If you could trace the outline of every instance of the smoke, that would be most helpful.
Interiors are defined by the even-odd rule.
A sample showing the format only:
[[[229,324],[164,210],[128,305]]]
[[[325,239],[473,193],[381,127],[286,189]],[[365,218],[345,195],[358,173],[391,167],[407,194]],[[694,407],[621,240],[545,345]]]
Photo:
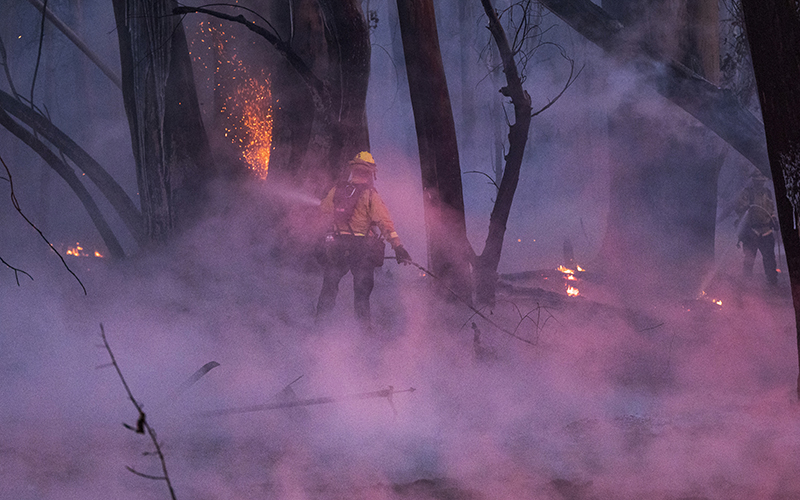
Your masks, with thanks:
[[[159,435],[179,498],[432,498],[447,494],[470,498],[673,498],[677,497],[750,498],[797,491],[793,458],[798,452],[791,392],[794,374],[791,303],[781,293],[766,301],[756,290],[714,309],[663,302],[643,311],[600,301],[603,285],[585,288],[586,298],[543,309],[554,318],[546,324],[523,321],[517,333],[536,342],[534,348],[499,332],[457,303],[443,302],[430,293],[428,278],[390,261],[378,273],[373,301],[378,327],[373,335],[360,334],[351,315],[352,292],[345,278],[335,316],[329,324],[314,325],[312,317],[320,276],[286,268],[269,255],[270,235],[253,241],[249,207],[207,221],[163,254],[98,268],[84,276],[91,294],[84,298],[68,286],[5,284],[2,376],[4,437],[2,446],[4,498],[136,498],[165,498],[165,485],[132,475],[125,466],[153,475],[159,472],[147,440],[119,424],[135,424],[136,414],[112,368],[96,368],[110,361],[98,342],[101,321],[124,375]],[[273,403],[290,382],[298,399],[330,397],[342,402],[292,409],[204,416],[204,412]],[[519,322],[518,308],[536,311],[536,304],[521,297],[508,297],[491,310],[493,321],[511,328]],[[343,400],[349,395],[392,387],[417,390],[385,399]],[[470,321],[476,321],[492,357],[476,360]],[[212,360],[220,364],[176,396],[176,391],[200,367]]]
[[[17,284],[7,268],[0,276],[0,499],[168,499],[165,483],[133,475],[125,466],[150,475],[162,474],[148,439],[125,428],[139,418],[99,341],[101,322],[128,385],[157,433],[178,498],[380,499],[791,498],[799,494],[795,390],[797,366],[793,308],[784,277],[777,289],[766,286],[758,264],[753,278],[743,278],[731,219],[720,221],[714,234],[714,267],[699,277],[706,295],[666,292],[675,275],[673,267],[651,265],[655,252],[641,251],[632,269],[605,267],[600,257],[615,199],[610,192],[621,161],[640,151],[643,165],[692,143],[697,123],[666,103],[631,70],[601,58],[598,50],[555,30],[585,72],[558,103],[535,119],[517,195],[507,229],[497,304],[480,309],[491,324],[462,303],[434,293],[435,278],[388,259],[378,271],[372,296],[373,334],[361,333],[353,317],[351,276],[343,278],[334,315],[324,325],[313,322],[322,273],[308,251],[315,242],[317,198],[291,188],[254,182],[242,188],[219,185],[203,220],[167,246],[150,249],[123,262],[74,257],[67,260],[89,290],[86,296],[50,252],[5,214],[2,221],[16,247],[0,251],[35,277]],[[373,80],[369,100],[371,148],[378,164],[377,189],[391,211],[400,237],[416,262],[426,263],[425,229],[413,121],[401,74],[387,57],[391,43],[389,3],[380,3],[374,42]],[[466,127],[467,108],[456,108],[463,169],[493,173],[495,107],[500,99],[495,81],[479,68],[462,79],[456,65],[447,69],[452,98],[471,89],[474,114],[484,118]],[[496,190],[483,175],[463,175],[470,242],[480,252]],[[545,53],[530,66],[526,88],[540,105],[561,90],[563,65]],[[642,141],[621,150],[627,136],[610,133],[608,116],[625,109],[674,142]],[[109,124],[103,120],[92,140],[110,162],[132,163],[118,147],[123,113]],[[566,297],[560,272],[565,238],[574,246],[576,262],[586,269],[577,283],[581,296]],[[742,161],[732,152],[720,165],[719,200],[737,194]],[[336,402],[275,410],[224,412],[293,399],[329,398]],[[633,232],[642,248],[660,250],[664,227]],[[443,4],[441,37],[458,32],[454,4]],[[663,199],[655,189],[652,206],[631,202],[631,212],[651,214]],[[349,396],[391,388],[397,391],[389,398],[353,399]],[[443,45],[447,62],[459,61],[460,40]],[[187,379],[210,361],[220,364],[189,385]],[[676,181],[682,174],[665,168],[658,180]],[[506,273],[531,272],[513,283]],[[495,325],[533,343],[524,344]]]

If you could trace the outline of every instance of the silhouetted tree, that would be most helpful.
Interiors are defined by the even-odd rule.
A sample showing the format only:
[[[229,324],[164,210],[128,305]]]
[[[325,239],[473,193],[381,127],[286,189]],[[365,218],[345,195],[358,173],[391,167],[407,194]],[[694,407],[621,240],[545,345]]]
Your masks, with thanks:
[[[795,0],[742,0],[747,36],[751,52],[766,136],[782,239],[786,254],[797,327],[798,351],[800,356],[800,237],[798,233],[800,208],[800,4]],[[797,389],[800,399],[800,374]]]
[[[200,112],[191,64],[183,28],[179,17],[171,15],[176,4],[175,0],[113,0],[119,42],[124,101],[129,124],[137,173],[140,201],[147,236],[157,241],[164,241],[176,227],[187,221],[202,203],[205,186],[216,174]]]
[[[463,298],[471,300],[473,290],[477,291],[476,299],[483,304],[494,302],[498,270],[506,228],[518,182],[532,115],[531,99],[522,86],[522,78],[517,67],[516,57],[526,61],[538,47],[540,34],[531,15],[533,4],[530,0],[516,3],[511,6],[522,11],[520,24],[511,27],[515,30],[514,44],[509,42],[499,18],[490,1],[480,0],[489,21],[489,28],[499,53],[506,84],[499,90],[513,105],[514,123],[509,124],[509,148],[502,168],[497,168],[497,197],[490,217],[489,230],[483,251],[477,256],[467,240],[461,179],[455,130],[438,40],[433,3],[429,0],[397,0],[398,10],[418,142],[423,183],[429,263],[434,273],[443,278],[449,289]],[[563,91],[539,112],[545,110],[562,95]],[[563,90],[573,82],[572,71]],[[532,47],[524,48],[533,41]]]
[[[406,68],[417,136],[421,170],[429,267],[454,292],[463,298],[471,300],[472,290],[470,267],[473,254],[466,236],[466,225],[457,140],[450,99],[439,44],[433,0],[397,0],[397,6]]]

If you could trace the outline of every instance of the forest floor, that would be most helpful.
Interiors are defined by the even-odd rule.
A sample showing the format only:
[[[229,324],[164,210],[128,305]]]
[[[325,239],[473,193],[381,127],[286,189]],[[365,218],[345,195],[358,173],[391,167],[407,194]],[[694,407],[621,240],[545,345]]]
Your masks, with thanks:
[[[97,265],[82,274],[90,295],[82,295],[70,278],[42,277],[32,284],[4,283],[0,315],[4,322],[0,345],[0,499],[169,499],[165,483],[133,475],[125,466],[153,476],[161,473],[148,438],[125,429],[122,424],[136,425],[137,414],[100,344],[100,322],[127,381],[158,434],[178,499],[712,499],[800,498],[800,407],[796,402],[797,352],[793,313],[787,282],[772,290],[758,274],[748,281],[720,272],[704,295],[677,300],[621,294],[587,274],[576,281],[580,296],[567,297],[565,276],[556,269],[504,277],[496,305],[476,313],[461,303],[432,295],[429,276],[391,262],[378,271],[373,299],[374,333],[360,333],[352,320],[352,285],[344,278],[335,316],[327,325],[314,326],[313,308],[320,283],[319,274],[276,266],[264,251],[223,260],[188,245],[158,259],[144,258],[113,266]],[[257,408],[289,397],[321,403],[285,409]],[[192,384],[189,377],[210,360],[220,364]],[[392,397],[350,397],[392,388]]]

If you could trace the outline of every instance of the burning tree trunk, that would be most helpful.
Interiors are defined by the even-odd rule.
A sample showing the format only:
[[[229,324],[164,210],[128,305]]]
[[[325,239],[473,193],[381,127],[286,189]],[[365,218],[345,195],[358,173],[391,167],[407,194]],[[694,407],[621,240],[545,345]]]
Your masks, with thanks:
[[[421,167],[429,266],[434,273],[444,280],[444,284],[462,298],[471,299],[470,261],[473,253],[467,240],[460,167],[454,122],[439,44],[434,9],[432,0],[397,0],[398,14],[418,144]]]
[[[370,47],[368,26],[357,0],[336,1],[327,0],[314,3],[300,1],[288,3],[291,15],[283,12],[280,4],[273,13],[283,21],[277,25],[286,27],[290,35],[288,40],[281,36],[273,23],[267,29],[241,15],[235,16],[206,8],[180,7],[173,9],[174,14],[201,13],[243,25],[269,42],[277,51],[293,74],[283,71],[277,79],[279,87],[275,89],[275,97],[282,102],[281,110],[276,114],[277,147],[291,147],[291,154],[281,151],[276,154],[278,177],[288,176],[295,182],[310,183],[316,191],[324,192],[331,180],[337,177],[345,163],[359,151],[369,149],[366,121],[366,92],[369,74]],[[295,29],[299,30],[298,38],[302,38],[297,50],[294,43]],[[293,137],[285,141],[283,130]]]
[[[515,122],[509,126],[509,149],[505,159],[505,166],[495,203],[490,218],[490,224],[485,246],[476,263],[476,288],[478,301],[482,303],[490,303],[494,301],[498,267],[507,223],[518,182],[521,166],[530,126],[532,109],[530,96],[522,87],[522,83],[514,59],[514,54],[497,15],[489,0],[480,0],[489,19],[489,27],[501,57],[508,85],[500,90],[503,95],[510,98],[513,105]]]
[[[179,225],[187,219],[202,198],[204,184],[214,175],[212,159],[200,113],[185,36],[178,18],[171,15],[175,0],[113,0],[119,40],[123,81],[123,96],[130,127],[142,210],[147,234],[155,241],[164,240]]]
[[[781,232],[786,254],[797,327],[798,351],[800,355],[800,236],[797,229],[800,210],[800,6],[796,0],[742,0],[747,36],[751,51],[767,140],[767,144]],[[798,396],[800,399],[800,376],[798,376]]]

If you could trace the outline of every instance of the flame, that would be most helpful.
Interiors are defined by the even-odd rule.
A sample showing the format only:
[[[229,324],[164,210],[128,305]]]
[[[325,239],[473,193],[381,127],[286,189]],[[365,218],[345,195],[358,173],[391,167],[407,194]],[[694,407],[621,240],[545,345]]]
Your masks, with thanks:
[[[77,256],[81,256],[82,250],[83,252],[83,247],[79,246],[81,245],[77,243],[74,247],[68,247],[66,251],[66,255]]]
[[[575,271],[567,268],[565,266],[561,265],[556,269],[559,271],[565,274],[569,274],[571,275],[575,273]]]
[[[265,179],[267,175],[271,150],[273,124],[271,102],[271,93],[268,79],[248,78],[243,85],[238,86],[234,94],[228,96],[225,107],[239,113],[233,112],[227,116],[231,127],[226,128],[226,135],[230,136],[233,143],[239,142],[241,150],[241,156],[251,170],[261,179]],[[237,113],[241,118],[236,117]]]
[[[239,148],[240,157],[257,177],[265,179],[268,173],[270,156],[272,147],[273,121],[272,97],[269,77],[263,71],[255,75],[251,75],[241,58],[236,54],[235,44],[229,43],[235,38],[225,33],[220,25],[209,23],[200,23],[199,43],[207,44],[207,50],[216,58],[214,92],[225,96],[219,110],[226,123],[224,135]],[[204,68],[209,69],[199,56],[194,56],[194,60],[199,62]]]
[[[582,272],[586,271],[578,265],[576,265],[577,271]]]
[[[575,270],[570,269],[562,265],[557,268],[557,270],[563,273],[566,280],[569,281],[577,281],[578,279],[575,275]],[[579,290],[570,284],[566,282],[566,292],[569,296],[574,297],[579,295]],[[578,270],[583,271],[578,265],[577,267]]]
[[[105,258],[100,252],[96,250],[92,251],[85,251],[85,249],[78,241],[73,245],[67,246],[66,250],[64,251],[65,255],[79,257],[88,257]]]

